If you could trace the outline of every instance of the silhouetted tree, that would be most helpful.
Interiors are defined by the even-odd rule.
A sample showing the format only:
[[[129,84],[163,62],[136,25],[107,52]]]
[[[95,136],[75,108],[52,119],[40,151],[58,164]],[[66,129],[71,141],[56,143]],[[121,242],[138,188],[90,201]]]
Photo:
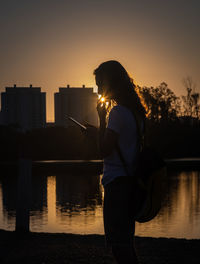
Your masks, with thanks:
[[[149,110],[149,119],[150,119],[156,122],[167,121],[172,121],[176,120],[180,112],[181,103],[180,102],[180,98],[175,95],[168,87],[168,85],[164,82],[162,82],[159,86],[155,88],[153,87],[144,87],[140,88],[140,92],[141,92]]]
[[[200,106],[199,102],[200,98],[200,94],[195,92],[195,88],[196,86],[192,78],[190,77],[188,77],[183,79],[183,84],[186,89],[187,93],[187,95],[186,96],[182,96],[184,112],[183,113],[185,116],[194,117],[198,119],[200,118]]]

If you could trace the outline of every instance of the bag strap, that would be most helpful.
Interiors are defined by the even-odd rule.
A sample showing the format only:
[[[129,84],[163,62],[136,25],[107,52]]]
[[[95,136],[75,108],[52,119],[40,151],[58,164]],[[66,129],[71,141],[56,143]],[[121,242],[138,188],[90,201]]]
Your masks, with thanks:
[[[145,123],[145,119],[143,120],[144,124],[143,122],[144,128],[142,133],[141,125],[139,121],[139,119],[137,115],[134,111],[131,111],[135,119],[136,123],[137,132],[139,136],[139,139],[138,144],[140,144],[140,149],[141,147],[140,151],[145,145],[145,132],[146,128]]]

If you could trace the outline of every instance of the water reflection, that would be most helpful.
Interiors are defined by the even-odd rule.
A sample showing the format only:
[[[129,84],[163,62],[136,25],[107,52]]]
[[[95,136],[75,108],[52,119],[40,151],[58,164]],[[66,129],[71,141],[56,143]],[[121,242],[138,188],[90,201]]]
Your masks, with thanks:
[[[16,189],[17,183],[17,179],[16,175],[12,174],[13,175],[4,174],[2,178],[1,179],[1,187],[2,197],[3,213],[7,215],[6,216],[9,222],[9,218],[11,221],[14,215],[15,216],[16,207],[17,191],[17,187]]]
[[[36,212],[41,212],[47,208],[47,177],[43,175],[33,175],[32,179],[32,183],[31,202],[31,206],[30,208],[32,212],[38,211]]]
[[[52,232],[56,231],[56,196],[56,176],[51,176],[47,178],[47,197],[48,195],[47,199],[48,213],[47,230],[52,230]]]
[[[97,205],[102,205],[102,193],[100,188],[99,179],[99,175],[75,174],[61,174],[57,176],[56,183],[56,190],[57,210],[66,214],[66,212],[69,216],[73,214],[84,210],[85,212],[90,211],[94,211]]]
[[[95,233],[95,229],[94,226],[99,224],[102,230],[102,192],[100,182],[100,176],[92,174],[63,173],[55,176],[45,176],[46,182],[43,178],[43,183],[47,183],[43,187],[45,191],[33,189],[34,196],[40,191],[41,195],[40,194],[41,199],[35,203],[35,206],[39,207],[42,212],[42,215],[38,214],[38,209],[36,215],[32,210],[31,221],[31,230],[37,232],[41,231],[48,232],[61,232],[84,233]],[[41,207],[39,201],[42,201],[43,196],[43,207]],[[35,185],[37,185],[38,175],[36,176]]]
[[[95,230],[100,228],[102,233],[102,191],[100,183],[100,176],[91,174],[59,174],[56,178],[56,210],[57,220],[59,225],[62,229],[69,230],[68,232],[79,233],[95,233],[100,231]],[[99,227],[97,228],[97,224]]]
[[[148,223],[141,224],[137,224],[137,235],[145,235],[157,237],[163,236],[168,237],[195,238],[200,238],[200,176],[200,172],[191,171],[189,172],[175,172],[171,171],[169,174],[167,195],[162,208],[158,216],[152,221]]]
[[[103,191],[100,182],[101,175],[77,173],[60,173],[55,176],[50,176],[37,174],[32,176],[32,184],[30,212],[30,230],[38,232],[64,232],[88,234],[94,233],[103,234],[102,207]],[[200,238],[200,172],[194,171],[186,172],[168,171],[167,194],[162,209],[157,217],[148,223],[136,224],[136,235],[144,236],[163,237],[171,237]],[[17,175],[13,174],[0,176],[0,228],[10,230],[14,230],[15,226],[16,197],[17,193]]]

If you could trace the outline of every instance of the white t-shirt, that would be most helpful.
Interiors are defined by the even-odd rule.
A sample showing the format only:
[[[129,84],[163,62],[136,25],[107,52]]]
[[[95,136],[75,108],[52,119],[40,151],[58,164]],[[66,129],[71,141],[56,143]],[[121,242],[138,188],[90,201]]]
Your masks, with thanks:
[[[126,162],[129,175],[133,175],[135,167],[134,161],[136,160],[137,148],[137,144],[138,136],[136,122],[134,117],[131,111],[126,107],[121,105],[117,105],[112,108],[109,114],[107,128],[112,130],[119,134],[119,138],[118,143],[123,156]],[[117,177],[122,176],[128,176],[121,161],[118,153],[115,148],[112,153],[104,159],[103,175],[102,182],[104,186],[112,181]]]

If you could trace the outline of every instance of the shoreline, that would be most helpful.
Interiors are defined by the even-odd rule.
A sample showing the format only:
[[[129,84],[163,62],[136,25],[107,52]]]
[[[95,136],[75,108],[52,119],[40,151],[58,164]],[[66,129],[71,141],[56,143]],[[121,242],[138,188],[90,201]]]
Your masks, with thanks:
[[[56,263],[60,264],[64,263],[73,264],[85,263],[86,264],[98,264],[102,263],[107,264],[114,264],[115,262],[111,254],[107,253],[105,250],[104,239],[104,235],[81,235],[61,233],[30,233],[22,236],[12,231],[8,231],[0,230],[0,263],[7,263],[52,264]],[[187,239],[165,238],[135,237],[135,244],[137,253],[141,264],[166,264],[185,263],[195,264],[200,263],[200,239]]]

